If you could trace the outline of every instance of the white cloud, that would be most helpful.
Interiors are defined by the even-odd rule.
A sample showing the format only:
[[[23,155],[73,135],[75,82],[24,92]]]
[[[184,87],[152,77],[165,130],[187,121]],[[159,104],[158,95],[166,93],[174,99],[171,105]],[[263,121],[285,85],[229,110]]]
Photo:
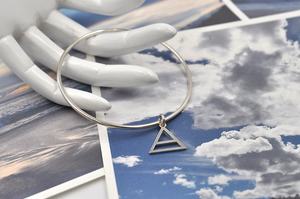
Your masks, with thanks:
[[[217,192],[222,192],[223,190],[223,188],[219,186],[216,186],[215,189]]]
[[[196,188],[195,183],[194,181],[188,181],[185,177],[187,176],[183,174],[176,174],[173,176],[177,178],[174,180],[173,181],[174,184],[178,184],[184,186],[188,188]]]
[[[230,177],[223,174],[219,174],[221,175],[218,175],[211,177],[208,178],[208,183],[209,185],[213,185],[217,184],[220,185],[228,185],[228,181],[231,181],[232,179]]]
[[[162,169],[160,171],[156,172],[153,173],[155,174],[167,174],[171,171]]]
[[[182,169],[183,168],[175,167],[174,168],[166,169],[168,170],[162,169],[160,171],[156,172],[153,173],[155,174],[167,174],[172,171],[178,171]]]
[[[245,154],[251,152],[256,152],[267,151],[272,149],[272,147],[268,140],[264,138],[260,137],[253,139],[246,140],[241,138],[242,139],[229,139],[224,136],[220,137],[222,138],[216,139],[208,143],[204,143],[196,148],[196,151],[195,156],[204,156],[208,157],[223,156],[227,156],[231,154],[239,154],[237,155]]]
[[[143,195],[143,190],[137,190],[133,192],[137,194],[139,195]]]
[[[200,198],[201,199],[230,199],[230,197],[226,196],[218,196],[212,189],[208,188],[201,188],[200,190],[196,191],[196,193]]]
[[[113,162],[117,164],[123,164],[129,167],[131,167],[135,166],[139,164],[139,162],[141,162],[143,161],[138,158],[141,156],[128,156],[122,157],[124,156],[120,156],[116,158],[113,158]]]
[[[300,186],[300,170],[299,166],[300,162],[300,145],[294,145],[290,143],[284,143],[277,128],[278,127],[270,128],[263,126],[255,126],[251,125],[243,128],[239,131],[233,131],[223,132],[221,138],[208,142],[207,142],[203,148],[201,146],[197,147],[196,156],[204,156],[213,158],[213,161],[221,168],[228,172],[234,172],[242,176],[256,176],[256,188],[242,191],[235,191],[233,195],[237,198],[249,198],[272,197],[289,196],[297,194]],[[259,138],[266,139],[271,146],[269,150],[247,150],[242,153],[234,149],[237,147],[234,145],[227,145],[227,149],[231,153],[225,153],[215,151],[213,150],[228,141],[235,140],[243,140],[250,143]],[[211,177],[208,183],[213,184],[214,180],[217,181],[215,177]],[[284,130],[283,125],[278,128]],[[211,149],[212,153],[206,153]],[[286,130],[281,133],[285,134]]]

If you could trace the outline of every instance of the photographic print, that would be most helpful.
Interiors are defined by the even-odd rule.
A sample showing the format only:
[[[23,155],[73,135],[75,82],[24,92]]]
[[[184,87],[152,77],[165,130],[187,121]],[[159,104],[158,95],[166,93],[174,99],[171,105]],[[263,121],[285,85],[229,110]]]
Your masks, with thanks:
[[[237,16],[231,12],[223,2],[219,0],[197,0],[199,1],[189,0],[184,1],[176,0],[147,0],[141,7],[122,15],[109,17],[64,9],[60,11],[79,23],[84,24],[93,30],[112,28],[128,28],[126,29],[136,28],[152,24],[153,23],[167,23],[173,26],[178,30],[181,30],[230,22],[240,20]]]
[[[179,32],[175,38],[168,42],[188,62],[193,78],[193,90],[192,97],[185,111],[167,123],[167,128],[187,147],[186,151],[181,151],[149,155],[149,151],[159,131],[159,127],[148,128],[139,130],[128,130],[108,129],[119,194],[121,198],[196,198],[207,199],[216,198],[220,199],[239,198],[298,198],[300,184],[299,171],[299,146],[300,142],[299,119],[300,108],[299,103],[299,33],[296,29],[300,18],[294,18],[240,26],[205,32],[198,28]],[[115,123],[132,124],[141,124],[157,121],[159,114],[169,115],[180,106],[186,96],[187,88],[186,78],[180,64],[172,54],[163,47],[159,45],[141,52],[112,59],[112,63],[123,63],[146,66],[156,72],[160,80],[158,84],[149,87],[120,89],[114,88],[102,89],[104,97],[112,103],[113,109],[105,115],[107,120]]]
[[[0,198],[24,198],[66,182],[83,175],[102,168],[103,166],[97,125],[84,119],[70,108],[61,106],[51,102],[31,89],[14,74],[1,62],[1,73],[0,78],[1,92],[0,101],[1,105],[0,112],[1,116],[0,123],[0,139],[1,143],[0,148],[1,153],[0,158]],[[65,80],[65,85],[83,90],[90,90],[90,86],[82,85],[70,80]],[[48,75],[54,77],[56,73],[44,68]],[[82,54],[77,54],[82,57]]]

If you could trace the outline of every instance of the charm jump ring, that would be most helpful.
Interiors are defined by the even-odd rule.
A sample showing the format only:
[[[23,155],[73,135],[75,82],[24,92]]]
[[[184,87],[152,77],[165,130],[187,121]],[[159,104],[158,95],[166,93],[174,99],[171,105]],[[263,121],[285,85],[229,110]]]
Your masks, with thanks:
[[[166,125],[165,116],[162,114],[160,114],[158,118],[158,122],[160,127],[166,127]]]

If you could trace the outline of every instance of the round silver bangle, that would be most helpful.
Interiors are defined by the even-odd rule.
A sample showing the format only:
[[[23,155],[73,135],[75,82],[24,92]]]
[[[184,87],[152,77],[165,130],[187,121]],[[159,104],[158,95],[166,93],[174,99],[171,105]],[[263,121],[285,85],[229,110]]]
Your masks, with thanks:
[[[77,106],[71,99],[67,94],[62,84],[61,72],[64,61],[70,50],[76,45],[80,42],[93,36],[105,33],[112,32],[116,32],[127,31],[130,29],[106,29],[104,30],[100,30],[89,33],[84,35],[79,38],[66,48],[66,49],[62,55],[58,63],[57,70],[57,78],[58,86],[64,98],[75,111],[84,117],[89,120],[108,127],[126,129],[138,129],[150,127],[154,126],[159,125],[159,121],[149,123],[138,125],[129,125],[115,124],[113,123],[100,120],[90,115]],[[186,98],[178,109],[163,119],[166,121],[170,120],[176,116],[186,107],[191,96],[192,90],[192,79],[190,71],[186,63],[178,53],[166,43],[160,43],[164,46],[174,54],[179,60],[183,66],[185,70],[187,76],[188,84],[188,92]]]

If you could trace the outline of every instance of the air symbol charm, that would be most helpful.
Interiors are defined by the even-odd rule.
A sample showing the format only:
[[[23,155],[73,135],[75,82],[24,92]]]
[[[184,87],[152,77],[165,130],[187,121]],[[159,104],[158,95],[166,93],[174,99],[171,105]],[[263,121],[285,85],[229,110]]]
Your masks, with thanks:
[[[149,154],[161,153],[181,150],[185,150],[187,148],[165,127],[167,126],[166,124],[164,115],[161,114],[159,117],[158,122],[159,120],[159,125],[161,128],[149,152]],[[170,139],[165,141],[160,141],[159,142],[160,138],[165,134],[172,139]],[[171,147],[166,147],[158,149],[159,147],[163,147],[164,146],[169,146]]]

